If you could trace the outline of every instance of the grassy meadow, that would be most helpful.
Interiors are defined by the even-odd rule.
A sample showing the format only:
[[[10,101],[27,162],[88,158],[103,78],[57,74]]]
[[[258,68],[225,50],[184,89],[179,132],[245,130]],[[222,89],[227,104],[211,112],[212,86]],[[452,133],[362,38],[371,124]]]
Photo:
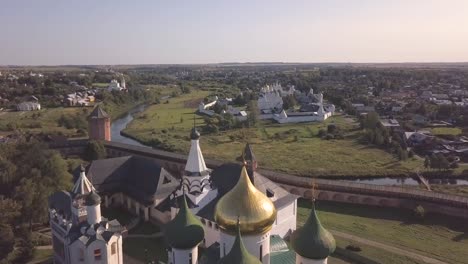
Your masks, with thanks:
[[[411,212],[368,206],[345,205],[331,202],[318,201],[316,205],[320,219],[325,228],[343,232],[363,238],[393,246],[424,255],[450,263],[467,263],[468,231],[464,220],[438,215],[427,215],[422,221],[417,221],[411,216]],[[298,203],[298,214],[297,216],[298,226],[302,225],[308,217],[310,210],[311,203],[301,199]],[[398,263],[409,263],[407,262],[395,262]],[[381,263],[391,263],[382,261]]]
[[[251,143],[261,167],[308,176],[365,176],[406,175],[422,164],[420,160],[412,159],[401,162],[388,152],[371,146],[362,145],[357,141],[360,135],[355,120],[343,116],[337,115],[321,123],[285,124],[281,125],[266,121],[260,122],[258,128],[232,130],[215,134],[202,134],[201,141],[201,148],[206,158],[228,161],[233,161],[239,156],[246,142]],[[181,153],[188,153],[190,145],[189,134],[195,118],[197,126],[203,126],[203,117],[194,114],[200,101],[210,93],[206,91],[195,90],[191,93],[170,99],[166,102],[148,107],[146,111],[138,115],[124,132],[145,143],[150,143],[155,140],[163,142],[171,146],[174,151]],[[340,140],[323,140],[317,136],[319,129],[325,129],[332,123],[337,124],[345,133],[345,138]]]
[[[13,126],[22,130],[23,131],[29,131],[33,133],[40,133],[38,132],[49,133],[57,132],[72,136],[76,133],[76,129],[68,129],[58,126],[57,120],[59,119],[61,115],[87,115],[92,111],[92,107],[59,107],[57,108],[48,108],[37,111],[25,111],[21,112],[15,111],[10,111],[0,112],[0,134],[11,134],[9,127]]]

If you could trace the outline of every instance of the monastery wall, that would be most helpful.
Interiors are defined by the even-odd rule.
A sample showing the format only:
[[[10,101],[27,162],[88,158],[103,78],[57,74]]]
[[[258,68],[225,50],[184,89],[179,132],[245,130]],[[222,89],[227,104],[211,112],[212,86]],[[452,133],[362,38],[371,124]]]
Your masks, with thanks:
[[[373,185],[343,181],[337,181],[322,179],[315,179],[287,174],[262,169],[258,172],[282,186],[292,193],[305,198],[312,198],[312,193],[311,189],[314,184],[317,186],[318,196],[318,200],[326,200],[347,203],[373,205],[385,207],[389,207],[411,209],[418,205],[422,205],[428,212],[434,212],[468,219],[468,197],[398,187]],[[155,149],[135,146],[114,142],[105,141],[104,143],[109,157],[118,157],[122,156],[133,155],[154,159],[175,176],[179,178],[184,169],[186,161],[186,155],[178,154]],[[51,144],[51,148],[55,148],[65,155],[78,155],[84,153],[86,148],[87,140],[69,140],[66,142]],[[223,163],[219,161],[205,159],[206,165],[210,168],[215,168]]]

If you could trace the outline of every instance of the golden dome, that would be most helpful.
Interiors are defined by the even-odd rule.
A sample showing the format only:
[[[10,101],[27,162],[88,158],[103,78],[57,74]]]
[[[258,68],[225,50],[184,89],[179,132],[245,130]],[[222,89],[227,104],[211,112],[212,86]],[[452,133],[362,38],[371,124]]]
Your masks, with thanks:
[[[254,186],[250,180],[245,167],[245,165],[242,169],[240,177],[236,185],[220,199],[216,205],[215,212],[215,220],[222,230],[235,235],[236,232],[238,220],[241,233],[244,234],[263,234],[270,230],[276,218],[276,210],[271,200]]]

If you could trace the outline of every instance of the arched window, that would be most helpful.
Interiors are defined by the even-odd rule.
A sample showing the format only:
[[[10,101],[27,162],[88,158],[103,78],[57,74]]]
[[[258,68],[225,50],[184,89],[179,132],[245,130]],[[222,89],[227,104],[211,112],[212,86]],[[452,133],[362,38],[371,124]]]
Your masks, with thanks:
[[[114,241],[111,245],[111,255],[112,255],[116,254],[117,250],[117,243],[115,242]]]

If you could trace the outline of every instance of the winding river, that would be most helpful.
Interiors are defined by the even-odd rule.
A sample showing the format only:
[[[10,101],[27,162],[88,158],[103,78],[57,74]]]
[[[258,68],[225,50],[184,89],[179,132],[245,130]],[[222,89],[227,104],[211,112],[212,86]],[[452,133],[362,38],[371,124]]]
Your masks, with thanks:
[[[145,145],[144,145],[133,139],[123,136],[120,132],[125,129],[130,122],[134,119],[134,115],[138,113],[142,112],[146,109],[147,105],[141,105],[134,108],[129,111],[123,116],[122,117],[112,121],[111,128],[111,141],[132,145],[144,147],[149,147]]]
[[[123,136],[120,132],[125,129],[130,122],[134,119],[134,115],[138,113],[142,112],[146,109],[147,105],[141,105],[132,109],[125,115],[118,119],[112,121],[111,130],[111,135],[112,141],[132,145],[144,147],[150,147],[145,145],[144,145],[133,139]],[[354,182],[358,182],[362,183],[380,185],[419,185],[420,183],[416,180],[412,178],[391,178],[388,177],[384,178],[362,179],[353,180]],[[429,184],[437,184],[460,185],[468,185],[468,179],[429,179]]]

